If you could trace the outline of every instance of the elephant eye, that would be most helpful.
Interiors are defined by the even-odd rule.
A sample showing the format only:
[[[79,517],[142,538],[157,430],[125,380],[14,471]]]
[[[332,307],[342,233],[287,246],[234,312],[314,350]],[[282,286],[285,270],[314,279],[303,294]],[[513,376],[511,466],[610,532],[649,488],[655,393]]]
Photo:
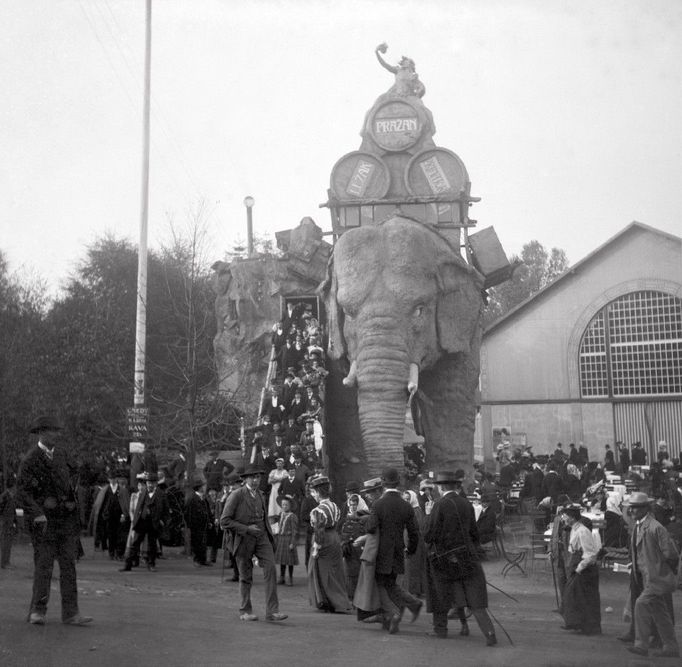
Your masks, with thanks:
[[[425,309],[423,305],[420,305],[415,308],[414,313],[415,316],[420,317],[424,314]]]

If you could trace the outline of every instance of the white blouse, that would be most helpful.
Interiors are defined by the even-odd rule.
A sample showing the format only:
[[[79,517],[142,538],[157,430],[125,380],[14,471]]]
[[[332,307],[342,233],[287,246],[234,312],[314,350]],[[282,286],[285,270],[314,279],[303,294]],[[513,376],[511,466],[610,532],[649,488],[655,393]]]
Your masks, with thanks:
[[[582,550],[582,559],[575,569],[578,573],[583,571],[587,567],[596,562],[598,553],[601,547],[591,531],[582,523],[578,521],[572,526],[569,541],[568,551],[572,553]]]

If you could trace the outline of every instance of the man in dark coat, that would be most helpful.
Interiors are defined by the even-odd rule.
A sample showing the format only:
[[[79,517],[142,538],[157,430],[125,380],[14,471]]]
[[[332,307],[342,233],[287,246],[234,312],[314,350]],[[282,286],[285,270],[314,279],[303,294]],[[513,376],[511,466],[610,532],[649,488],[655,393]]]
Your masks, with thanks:
[[[428,573],[430,602],[433,615],[433,631],[430,636],[441,638],[447,637],[448,612],[452,607],[461,608],[466,606],[471,609],[486,640],[486,645],[491,646],[497,643],[492,622],[487,612],[488,605],[486,583],[479,555],[480,547],[473,506],[458,493],[462,476],[449,471],[436,473],[435,481],[441,496],[434,504],[432,511],[428,518],[424,540],[431,550]],[[448,560],[454,554],[464,566],[462,572],[456,572]]]
[[[132,544],[125,561],[125,566],[119,571],[131,571],[133,562],[139,559],[139,548],[146,536],[148,541],[148,570],[156,573],[156,560],[158,552],[158,541],[164,527],[168,521],[169,511],[169,505],[165,492],[158,487],[158,473],[148,473],[146,480],[146,488],[137,503],[132,520],[132,525],[135,535]]]
[[[31,624],[42,625],[46,624],[46,613],[55,558],[59,562],[62,611],[62,622],[71,625],[86,625],[93,619],[79,613],[77,594],[76,558],[78,550],[80,527],[75,491],[70,478],[70,472],[65,453],[55,446],[61,427],[58,421],[50,417],[39,417],[29,431],[37,436],[36,446],[31,448],[22,461],[19,470],[17,484],[17,502],[24,508],[26,524],[30,532],[34,555],[34,569],[33,592],[28,620]]]
[[[547,471],[542,482],[541,493],[542,498],[550,497],[553,505],[556,505],[557,499],[560,494],[564,493],[564,485],[554,466],[553,462],[550,460],[547,467]]]
[[[621,441],[616,442],[616,446],[619,452],[620,466],[620,471],[622,475],[626,475],[629,469],[630,465],[630,453],[626,445]]]
[[[382,474],[382,482],[385,489],[384,494],[374,503],[366,527],[369,534],[379,531],[379,544],[375,567],[375,578],[379,591],[384,617],[384,627],[392,634],[397,633],[404,609],[408,608],[412,614],[412,623],[418,617],[423,603],[396,584],[397,575],[404,573],[404,552],[411,556],[417,550],[419,538],[418,528],[413,508],[403,499],[397,487],[400,481],[398,471],[394,468],[387,468]],[[405,531],[407,531],[407,547],[405,547]]]
[[[234,556],[238,565],[241,598],[240,609],[240,621],[257,621],[258,617],[252,613],[251,593],[253,566],[253,556],[256,556],[263,571],[265,583],[266,611],[266,621],[280,621],[286,619],[287,615],[279,612],[279,605],[277,593],[277,580],[273,549],[274,541],[267,515],[267,507],[263,494],[259,491],[260,479],[263,469],[249,464],[242,476],[246,485],[231,493],[226,502],[220,520],[221,527],[227,531],[226,546]]]
[[[208,502],[205,496],[206,488],[203,478],[195,473],[191,481],[192,493],[185,502],[185,519],[190,532],[191,549],[195,567],[209,566],[213,563],[207,562],[207,543],[208,531],[213,528],[213,519]]]
[[[125,472],[119,470],[110,472],[100,511],[100,520],[105,526],[109,556],[111,560],[121,560],[124,554],[129,525],[129,494],[126,486],[127,476]]]
[[[204,474],[206,481],[207,489],[211,489],[220,490],[224,473],[228,474],[234,470],[234,466],[227,461],[219,458],[219,451],[211,451],[209,460],[204,467]]]
[[[640,441],[633,443],[631,456],[632,464],[637,466],[646,465],[647,457],[647,453],[643,448]]]

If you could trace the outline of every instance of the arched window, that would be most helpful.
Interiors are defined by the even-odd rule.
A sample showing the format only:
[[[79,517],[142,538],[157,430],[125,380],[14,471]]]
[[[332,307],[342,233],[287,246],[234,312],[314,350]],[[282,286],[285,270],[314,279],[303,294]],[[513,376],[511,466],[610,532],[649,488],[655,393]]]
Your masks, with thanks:
[[[591,320],[584,333],[580,345],[579,356],[581,397],[587,398],[664,395],[682,394],[682,300],[671,295],[655,291],[640,291],[627,294],[604,306]]]

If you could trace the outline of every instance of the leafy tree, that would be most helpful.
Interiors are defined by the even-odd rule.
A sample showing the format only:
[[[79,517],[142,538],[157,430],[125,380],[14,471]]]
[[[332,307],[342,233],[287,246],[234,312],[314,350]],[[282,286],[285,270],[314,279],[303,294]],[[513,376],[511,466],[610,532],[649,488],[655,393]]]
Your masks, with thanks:
[[[4,255],[0,250],[0,397],[0,445],[2,476],[5,485],[11,471],[16,471],[21,454],[27,446],[26,433],[31,420],[42,406],[42,399],[46,393],[43,372],[43,362],[47,352],[44,330],[44,315],[47,303],[45,284],[34,276],[11,274]]]
[[[538,240],[532,240],[524,245],[520,257],[515,255],[511,259],[512,264],[519,260],[523,262],[514,272],[513,277],[509,280],[488,290],[489,302],[484,317],[484,325],[490,324],[533,295],[548,285],[566,270],[569,265],[568,259],[564,250],[557,248],[552,248],[549,252]]]

